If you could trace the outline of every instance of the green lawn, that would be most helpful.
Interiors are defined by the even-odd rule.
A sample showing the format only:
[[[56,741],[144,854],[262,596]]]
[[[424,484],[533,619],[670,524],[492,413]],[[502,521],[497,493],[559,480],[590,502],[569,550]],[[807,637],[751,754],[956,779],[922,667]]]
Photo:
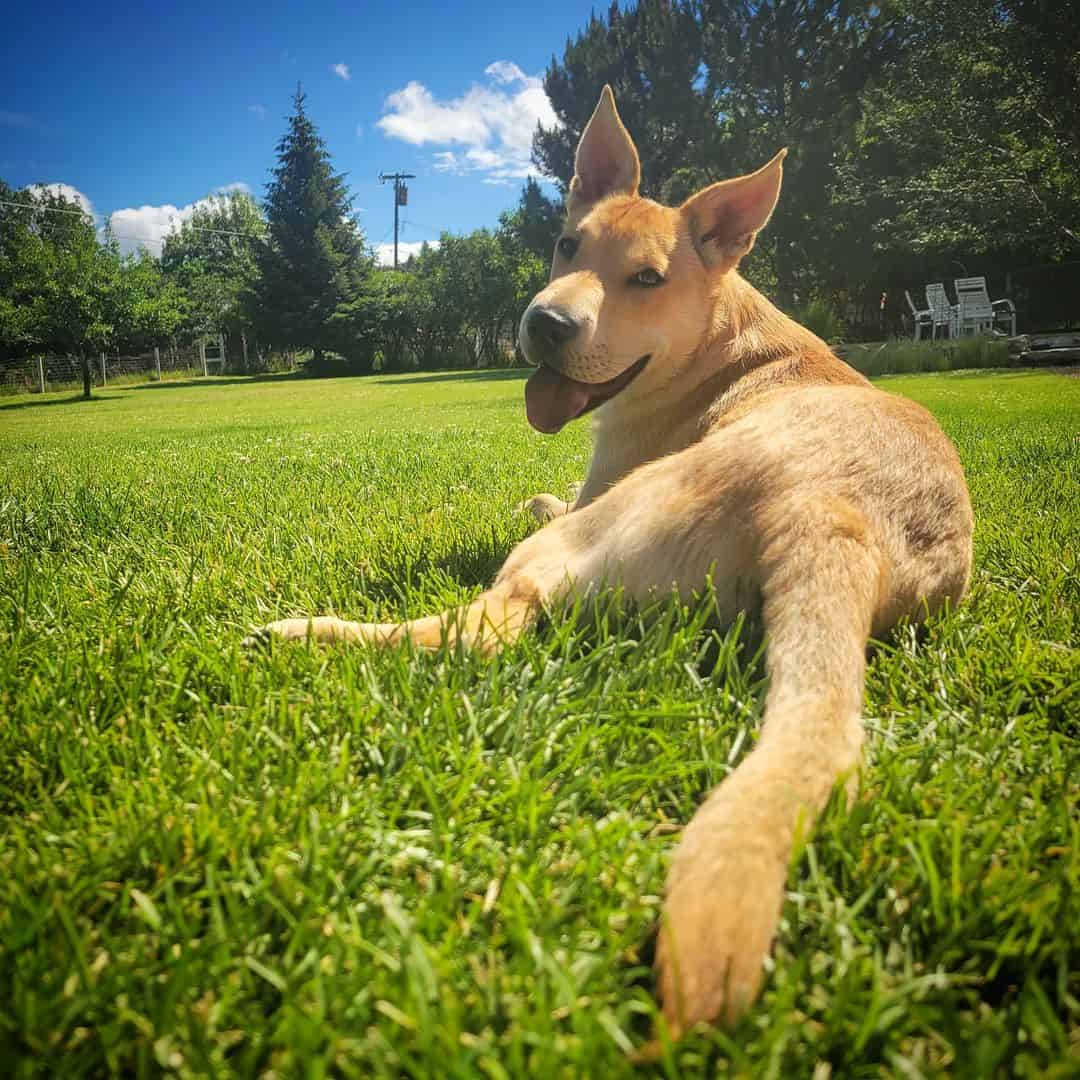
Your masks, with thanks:
[[[548,440],[526,426],[519,374],[230,381],[105,389],[92,403],[36,396],[0,404],[0,1075],[551,1077],[633,1075],[627,1052],[651,1033],[650,937],[677,828],[755,739],[763,681],[752,632],[710,628],[707,610],[664,605],[646,619],[585,610],[539,630],[501,657],[288,647],[248,656],[238,646],[246,629],[275,617],[318,610],[380,620],[423,614],[473,595],[529,526],[511,507],[537,490],[562,491],[583,473],[589,448],[585,424]],[[929,405],[961,448],[978,517],[971,600],[918,639],[904,631],[874,652],[866,701],[869,767],[852,811],[834,806],[792,870],[772,975],[759,1005],[735,1032],[691,1035],[645,1076],[1080,1076],[1080,380],[1041,373],[963,373],[887,378],[880,385]]]

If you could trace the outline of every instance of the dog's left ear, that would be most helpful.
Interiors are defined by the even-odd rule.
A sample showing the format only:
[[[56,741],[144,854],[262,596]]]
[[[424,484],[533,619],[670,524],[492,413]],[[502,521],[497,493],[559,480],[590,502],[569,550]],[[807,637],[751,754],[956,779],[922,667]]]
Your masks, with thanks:
[[[602,198],[615,194],[637,195],[640,182],[640,164],[636,148],[618,114],[610,86],[605,85],[593,114],[582,134],[576,153],[575,170],[566,199],[567,210],[570,216],[577,216]]]
[[[767,223],[778,201],[782,177],[782,163],[788,150],[783,149],[766,165],[752,174],[716,183],[698,192],[682,205],[681,210],[688,219],[693,240],[706,266],[716,269],[731,269],[752,249],[756,235]]]

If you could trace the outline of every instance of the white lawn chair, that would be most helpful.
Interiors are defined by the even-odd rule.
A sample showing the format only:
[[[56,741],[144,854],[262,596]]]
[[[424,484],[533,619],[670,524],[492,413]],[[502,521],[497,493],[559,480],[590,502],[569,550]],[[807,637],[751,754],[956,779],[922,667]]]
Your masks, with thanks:
[[[929,330],[931,335],[933,334],[933,313],[929,308],[921,310],[917,309],[909,291],[905,290],[904,294],[914,323],[914,337],[916,341],[921,340],[924,330]]]
[[[972,277],[955,280],[959,311],[959,333],[977,333],[992,332],[995,322],[1004,321],[1008,323],[1010,336],[1016,336],[1016,320],[1015,307],[1010,299],[991,301],[987,289],[985,277]]]
[[[956,337],[958,326],[958,307],[950,303],[943,283],[926,284],[926,295],[932,318],[932,338],[936,338],[939,326],[947,328],[950,337]]]

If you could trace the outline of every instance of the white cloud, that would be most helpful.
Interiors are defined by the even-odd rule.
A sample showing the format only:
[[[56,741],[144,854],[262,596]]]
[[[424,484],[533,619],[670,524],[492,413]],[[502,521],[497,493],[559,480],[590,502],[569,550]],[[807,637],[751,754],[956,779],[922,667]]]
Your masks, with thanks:
[[[348,65],[341,63],[337,63],[332,65],[330,70],[342,79],[348,82],[351,78],[351,73]]]
[[[261,104],[252,104],[247,107],[248,111],[255,115],[260,120],[265,119],[267,108]]]
[[[423,83],[412,81],[386,98],[385,111],[377,126],[388,136],[416,145],[461,146],[463,151],[441,150],[434,153],[434,169],[461,174],[481,173],[487,181],[502,182],[537,174],[530,160],[533,135],[538,121],[548,128],[560,126],[544,90],[541,78],[525,74],[516,64],[501,59],[486,67],[487,85],[475,84],[461,97],[439,101]]]
[[[97,214],[90,199],[80,191],[71,185],[64,183],[54,182],[56,183],[29,185],[26,189],[30,194],[47,193],[62,197],[68,201],[75,204],[93,220],[97,221]]]
[[[376,261],[378,265],[392,267],[394,247],[392,243],[378,244],[375,248]],[[399,266],[405,263],[410,256],[418,254],[423,244],[423,241],[413,242],[403,242],[399,241],[398,250]],[[435,249],[439,247],[439,241],[428,241],[428,247]]]
[[[529,78],[519,66],[509,61],[495,61],[486,68],[484,73],[500,83],[529,82]]]
[[[181,207],[170,204],[124,208],[113,212],[109,217],[109,223],[116,237],[122,252],[130,253],[146,245],[153,254],[160,255],[164,238],[171,233],[177,231],[184,222],[190,220],[197,209],[211,205],[212,196]],[[225,195],[234,192],[251,193],[248,185],[242,182],[233,182],[214,189],[215,194]]]

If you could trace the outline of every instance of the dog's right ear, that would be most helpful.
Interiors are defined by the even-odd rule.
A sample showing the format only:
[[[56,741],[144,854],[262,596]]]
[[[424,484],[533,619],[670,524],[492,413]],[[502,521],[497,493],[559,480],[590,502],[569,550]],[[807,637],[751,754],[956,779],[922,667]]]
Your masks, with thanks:
[[[640,179],[640,163],[634,143],[619,117],[610,86],[605,85],[595,110],[582,135],[576,152],[575,171],[567,196],[567,209],[570,216],[579,216],[589,207],[604,197],[615,194],[637,195]]]

